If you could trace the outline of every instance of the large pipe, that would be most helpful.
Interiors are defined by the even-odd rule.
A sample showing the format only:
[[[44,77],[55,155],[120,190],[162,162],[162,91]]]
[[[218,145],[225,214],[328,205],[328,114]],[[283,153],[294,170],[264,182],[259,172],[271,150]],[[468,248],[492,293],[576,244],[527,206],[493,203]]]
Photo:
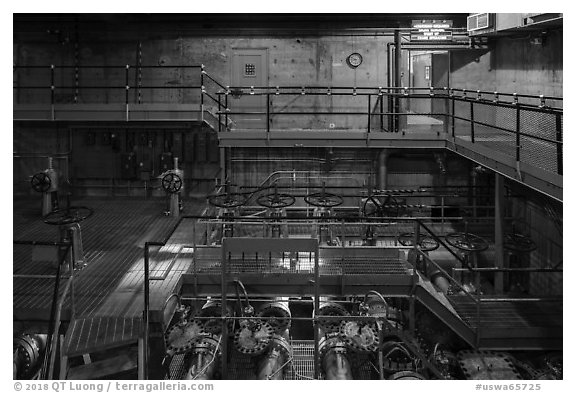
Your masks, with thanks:
[[[288,329],[281,335],[276,334],[271,338],[270,348],[258,365],[257,378],[259,380],[283,380],[284,373],[283,370],[288,363],[292,355],[292,350],[288,340]]]
[[[333,348],[328,350],[322,359],[322,365],[326,381],[327,380],[353,380],[350,361],[348,359],[346,350],[339,348]]]
[[[220,348],[221,336],[210,335],[197,342],[192,350],[192,357],[188,372],[185,377],[186,380],[210,380],[214,378],[214,373],[217,368]]]
[[[46,348],[47,338],[47,334],[23,334],[13,339],[13,349],[14,353],[13,358],[13,379],[30,379],[38,368],[43,357],[43,354]]]
[[[376,189],[383,190],[387,189],[387,174],[388,170],[387,166],[388,156],[389,155],[387,149],[382,149],[378,154],[378,161],[377,176]]]

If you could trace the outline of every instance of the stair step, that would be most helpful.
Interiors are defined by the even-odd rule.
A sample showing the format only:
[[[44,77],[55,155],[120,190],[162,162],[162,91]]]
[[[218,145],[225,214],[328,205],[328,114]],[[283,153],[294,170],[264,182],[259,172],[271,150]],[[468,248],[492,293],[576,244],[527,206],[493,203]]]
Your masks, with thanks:
[[[116,348],[137,343],[138,339],[140,335],[142,322],[140,318],[106,317],[93,317],[95,318],[75,319],[70,325],[67,331],[64,342],[64,354],[69,357],[78,356],[88,353],[103,351],[109,349]]]
[[[72,380],[108,379],[112,376],[130,371],[136,370],[138,366],[137,361],[126,353],[124,354],[92,363],[71,368],[68,372],[67,379]]]

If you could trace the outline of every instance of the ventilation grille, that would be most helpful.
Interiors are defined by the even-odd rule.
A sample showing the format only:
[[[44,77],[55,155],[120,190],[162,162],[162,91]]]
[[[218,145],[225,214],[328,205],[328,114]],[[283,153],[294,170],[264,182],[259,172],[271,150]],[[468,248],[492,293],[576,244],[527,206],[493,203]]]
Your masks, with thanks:
[[[475,31],[485,29],[491,27],[490,20],[491,22],[490,13],[479,13],[467,17],[467,31]]]

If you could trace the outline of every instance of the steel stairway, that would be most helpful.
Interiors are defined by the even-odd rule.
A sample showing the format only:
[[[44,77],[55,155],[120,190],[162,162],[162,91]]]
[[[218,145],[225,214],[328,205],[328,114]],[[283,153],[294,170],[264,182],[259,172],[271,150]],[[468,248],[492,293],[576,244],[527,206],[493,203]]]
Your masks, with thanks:
[[[419,280],[416,284],[414,295],[417,300],[456,333],[461,338],[476,349],[489,350],[562,350],[562,302],[554,300],[532,301],[508,301],[501,297],[497,299],[483,296],[479,305],[479,325],[477,321],[478,303],[466,295],[451,295],[447,296],[436,290],[428,280],[419,275]]]

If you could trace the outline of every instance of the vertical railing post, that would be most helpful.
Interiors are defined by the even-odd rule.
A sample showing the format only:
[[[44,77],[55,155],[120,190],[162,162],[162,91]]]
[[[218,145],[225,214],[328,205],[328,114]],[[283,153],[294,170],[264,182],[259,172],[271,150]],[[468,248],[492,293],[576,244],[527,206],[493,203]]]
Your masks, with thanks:
[[[556,138],[557,144],[556,142],[557,158],[557,171],[559,175],[563,175],[563,166],[562,133],[562,113],[557,113],[556,116]]]
[[[149,333],[148,329],[149,315],[149,291],[150,293],[149,284],[149,243],[146,241],[144,249],[144,300],[143,323],[143,345],[144,349],[143,360],[143,371],[144,379],[148,379],[148,363]]]
[[[129,72],[130,66],[126,64],[125,81],[125,108],[126,112],[125,117],[126,117],[126,121],[129,121],[129,88],[130,90],[129,81]]]
[[[55,100],[55,67],[53,64],[50,66],[51,72],[51,87],[50,85],[51,93],[51,120],[55,120],[55,106],[54,108]]]
[[[203,123],[204,119],[204,95],[205,91],[204,80],[204,73],[205,73],[203,64],[201,64],[200,83],[201,84],[200,101],[201,120]]]
[[[268,134],[270,131],[270,95],[268,90],[267,89],[265,93],[266,101],[266,130]]]
[[[521,146],[520,144],[521,140],[520,136],[521,122],[521,114],[520,109],[517,105],[516,112],[516,126],[515,130],[516,140],[516,150],[515,148],[516,156],[516,162],[520,162]]]
[[[388,90],[388,131],[390,132],[394,132],[394,116],[392,115],[393,111],[393,98],[392,94],[390,90]]]
[[[382,88],[379,88],[379,95],[380,103],[379,107],[380,115],[380,131],[383,131],[384,127],[383,126],[383,100],[384,96],[383,95]]]
[[[451,100],[451,118],[452,136],[454,139],[455,135],[455,100],[453,92],[451,90],[450,94]]]
[[[368,121],[367,132],[370,133],[371,125],[371,95],[369,92],[368,97]]]
[[[225,109],[224,107],[225,113],[225,128],[228,132],[228,110],[229,112],[228,104],[228,100],[229,90],[230,92],[229,86],[226,87],[225,98]]]
[[[444,120],[444,134],[448,134],[450,118],[450,115],[449,110],[450,110],[448,90],[445,86],[444,91],[445,97],[443,101],[444,103],[444,115],[445,113]]]
[[[223,380],[226,380],[228,376],[227,352],[228,336],[228,329],[226,317],[227,289],[227,278],[228,260],[226,238],[224,238],[222,242],[221,279],[221,306],[222,340],[222,363],[221,376]]]
[[[317,313],[319,309],[319,302],[320,286],[319,279],[320,281],[319,262],[319,248],[317,244],[315,249],[314,270],[314,317],[313,321],[314,335],[314,360],[319,359],[319,348],[320,328],[317,319]],[[319,362],[315,360],[314,365],[314,378],[319,380]]]
[[[221,94],[217,94],[218,98],[218,131],[220,134],[221,130]]]
[[[475,141],[474,113],[474,104],[471,100],[470,105],[470,122],[471,126],[470,130],[471,134],[471,142],[474,143]]]

